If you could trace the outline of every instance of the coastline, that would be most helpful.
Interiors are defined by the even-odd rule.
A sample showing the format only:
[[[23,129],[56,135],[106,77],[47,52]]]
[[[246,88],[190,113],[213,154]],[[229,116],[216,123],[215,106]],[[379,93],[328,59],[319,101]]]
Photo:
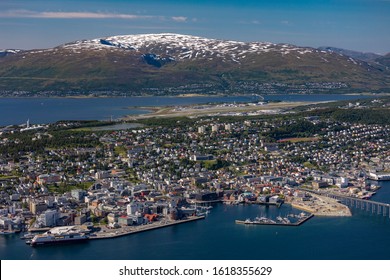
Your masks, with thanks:
[[[137,226],[127,226],[117,229],[110,229],[105,226],[104,231],[100,231],[96,233],[96,236],[92,236],[88,239],[92,240],[107,239],[112,238],[116,238],[129,235],[158,229],[172,226],[185,223],[192,222],[200,220],[205,219],[205,216],[191,216],[183,220],[171,221],[173,220],[161,220],[160,222],[156,222],[149,224]]]
[[[205,97],[209,97],[213,98],[220,97],[234,97],[247,96],[251,96],[254,94],[227,94],[223,93],[219,94],[189,94],[167,95],[159,95],[157,96],[152,94],[130,95],[124,94],[112,95],[102,95],[88,94],[84,95],[80,94],[74,95],[27,95],[23,96],[5,95],[0,95],[0,99],[5,98],[13,98],[17,99],[30,98],[55,98],[62,99],[60,98],[79,99],[96,99],[103,98],[101,99],[110,98],[131,98],[154,97],[177,98],[182,98]],[[339,93],[338,92],[325,94],[324,93],[302,94],[294,94],[274,93],[256,94],[259,96],[263,96],[294,95],[306,96],[327,95],[331,96],[334,95],[357,96],[374,96],[383,97],[390,96],[390,92],[378,93],[367,92],[357,93]]]
[[[352,215],[350,210],[347,206],[340,203],[337,200],[330,198],[317,195],[311,194],[314,200],[304,201],[298,201],[294,198],[284,202],[290,204],[293,208],[311,213],[317,216],[340,217],[351,217]]]
[[[22,96],[4,95],[0,95],[0,99],[5,98],[10,98],[21,99],[28,98],[26,99],[33,98],[31,99],[38,98],[48,98],[59,99],[63,98],[76,99],[96,99],[103,98],[101,99],[110,98],[141,98],[145,97],[146,98],[155,97],[174,98],[178,98],[178,97],[182,98],[203,97],[215,97],[213,98],[222,97],[232,97],[247,96],[251,96],[246,94],[234,94],[230,95],[224,94],[190,94],[168,95],[162,95],[157,96],[152,94],[132,95],[120,94],[122,95],[98,95],[89,94],[85,95],[28,95]],[[266,94],[269,95],[279,95],[277,94]]]
[[[367,92],[364,92],[360,93],[347,93],[344,95],[351,96],[371,96],[376,97],[374,96],[383,97],[390,96],[390,93],[375,93]]]

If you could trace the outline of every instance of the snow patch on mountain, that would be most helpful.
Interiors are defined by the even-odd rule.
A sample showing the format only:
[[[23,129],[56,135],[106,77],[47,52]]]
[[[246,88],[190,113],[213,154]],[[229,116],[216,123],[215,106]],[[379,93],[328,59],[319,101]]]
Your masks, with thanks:
[[[10,55],[16,54],[22,51],[23,50],[17,49],[0,49],[0,57],[4,57]]]
[[[132,51],[137,51],[143,54],[150,53],[158,55],[167,55],[176,60],[186,60],[222,58],[228,60],[238,63],[250,54],[258,54],[270,52],[277,52],[286,55],[293,52],[303,55],[307,53],[312,53],[314,49],[310,48],[306,48],[285,44],[275,44],[267,42],[253,42],[249,43],[236,41],[210,39],[201,37],[186,35],[166,33],[160,34],[151,34],[129,35],[114,36],[89,40],[82,40],[60,46],[60,48],[71,49],[75,50],[78,49],[104,50],[115,48]]]

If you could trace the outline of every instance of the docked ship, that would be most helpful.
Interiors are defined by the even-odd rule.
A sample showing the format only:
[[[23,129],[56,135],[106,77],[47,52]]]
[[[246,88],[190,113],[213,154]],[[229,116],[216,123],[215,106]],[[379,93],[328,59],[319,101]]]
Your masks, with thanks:
[[[21,239],[32,240],[35,236],[35,234],[31,233],[27,233],[23,235],[19,238]]]
[[[377,181],[390,181],[390,173],[384,172],[371,172],[373,171],[369,172],[368,177],[369,179]]]
[[[89,237],[73,226],[67,226],[63,227],[57,227],[50,230],[42,234],[36,235],[29,241],[25,243],[34,246],[47,245],[54,244],[58,244],[71,243],[88,241]]]

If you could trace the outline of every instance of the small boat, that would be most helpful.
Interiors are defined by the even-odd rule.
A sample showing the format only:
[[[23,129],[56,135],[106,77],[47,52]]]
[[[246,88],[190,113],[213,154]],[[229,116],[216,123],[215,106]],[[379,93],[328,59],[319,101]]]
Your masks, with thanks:
[[[197,211],[196,214],[196,216],[205,216],[209,214],[211,212],[209,211]]]
[[[259,224],[276,224],[276,221],[273,220],[265,217],[256,217],[256,220],[255,218],[254,223]]]
[[[23,239],[30,239],[34,238],[35,234],[29,233],[25,234],[19,238]]]
[[[279,215],[276,219],[277,221],[282,222],[283,222],[283,218],[280,216]]]
[[[197,210],[196,207],[188,207],[182,206],[184,207],[179,208],[180,211],[185,214],[191,214],[189,215],[196,213]]]

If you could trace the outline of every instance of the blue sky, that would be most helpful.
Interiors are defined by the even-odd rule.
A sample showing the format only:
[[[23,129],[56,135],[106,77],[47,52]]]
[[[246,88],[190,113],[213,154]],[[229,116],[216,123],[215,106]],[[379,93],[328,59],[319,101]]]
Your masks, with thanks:
[[[245,41],[265,41],[277,43],[289,43],[301,46],[332,46],[362,51],[368,51],[384,54],[390,52],[390,0],[305,0],[301,1],[283,0],[252,0],[248,1],[226,0],[207,1],[203,0],[184,0],[180,1],[166,0],[84,0],[0,0],[0,49],[9,48],[18,48],[25,49],[53,47],[64,43],[81,39],[89,39],[113,35],[151,33],[178,33],[222,39]]]

